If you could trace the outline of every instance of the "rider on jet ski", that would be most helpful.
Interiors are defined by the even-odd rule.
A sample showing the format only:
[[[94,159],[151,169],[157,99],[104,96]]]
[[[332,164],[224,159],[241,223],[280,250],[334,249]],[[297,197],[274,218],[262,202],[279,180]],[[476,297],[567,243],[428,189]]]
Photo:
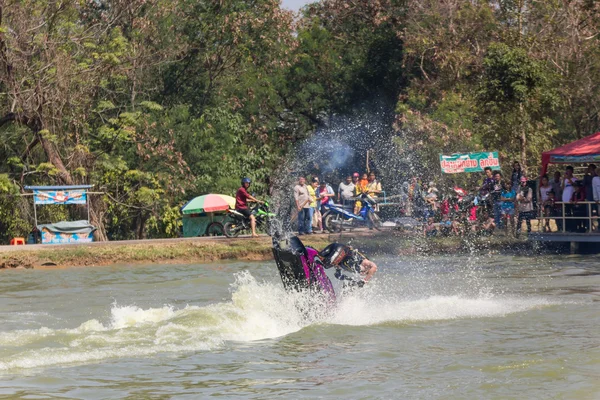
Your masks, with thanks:
[[[363,254],[349,246],[338,243],[332,243],[320,252],[319,256],[325,268],[336,267],[335,277],[342,280],[349,278],[342,274],[342,270],[360,274],[362,279],[357,285],[361,287],[370,280],[377,270],[377,265],[373,262],[367,259]]]

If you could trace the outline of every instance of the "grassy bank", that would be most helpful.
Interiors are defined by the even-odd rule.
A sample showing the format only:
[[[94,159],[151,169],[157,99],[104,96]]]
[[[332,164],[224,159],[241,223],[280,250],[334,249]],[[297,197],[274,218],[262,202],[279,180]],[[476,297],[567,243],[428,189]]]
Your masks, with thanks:
[[[122,263],[138,264],[143,263],[206,263],[221,260],[264,260],[272,258],[271,239],[267,237],[254,239],[248,238],[227,240],[175,241],[154,243],[150,241],[135,244],[119,243],[108,243],[102,246],[92,245],[50,247],[38,250],[26,251],[18,250],[0,253],[0,268],[37,268],[46,266],[57,267],[104,265]],[[326,237],[312,237],[305,242],[318,248],[329,243]]]
[[[28,268],[90,266],[115,264],[192,263],[206,263],[221,260],[267,260],[272,258],[271,240],[268,236],[255,239],[247,238],[215,240],[172,240],[167,242],[147,241],[130,244],[126,242],[73,246],[42,247],[38,249],[30,250],[21,249],[0,253],[0,268]],[[418,255],[505,252],[511,253],[532,251],[531,243],[523,239],[499,236],[466,239],[457,237],[431,238],[391,232],[356,232],[351,234],[337,235],[324,235],[303,237],[304,244],[320,249],[334,241],[351,244],[373,257],[384,254],[397,255]]]

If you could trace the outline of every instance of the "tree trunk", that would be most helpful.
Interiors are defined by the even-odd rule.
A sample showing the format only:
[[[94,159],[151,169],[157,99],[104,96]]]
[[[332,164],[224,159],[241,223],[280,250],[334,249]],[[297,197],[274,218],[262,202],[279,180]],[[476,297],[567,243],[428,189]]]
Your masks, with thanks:
[[[522,104],[520,106],[520,143],[521,151],[520,158],[521,168],[526,174],[527,168],[527,141],[526,126],[524,116],[524,108]]]
[[[66,185],[73,185],[74,183],[73,179],[71,175],[64,165],[59,153],[54,144],[45,138],[37,131],[36,135],[40,142],[44,151],[49,162],[56,167],[58,171],[58,175],[61,182]]]
[[[136,235],[136,239],[145,239],[145,224],[147,220],[147,217],[145,216],[143,211],[140,211],[136,219],[136,225],[135,229]]]

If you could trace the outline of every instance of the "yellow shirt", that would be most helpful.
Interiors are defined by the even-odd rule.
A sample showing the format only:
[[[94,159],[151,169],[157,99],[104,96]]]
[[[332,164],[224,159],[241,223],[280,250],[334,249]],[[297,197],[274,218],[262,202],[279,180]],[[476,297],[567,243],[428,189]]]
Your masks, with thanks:
[[[307,189],[311,200],[309,204],[310,207],[315,208],[317,204],[317,202],[316,195],[314,187],[311,185],[307,185]]]

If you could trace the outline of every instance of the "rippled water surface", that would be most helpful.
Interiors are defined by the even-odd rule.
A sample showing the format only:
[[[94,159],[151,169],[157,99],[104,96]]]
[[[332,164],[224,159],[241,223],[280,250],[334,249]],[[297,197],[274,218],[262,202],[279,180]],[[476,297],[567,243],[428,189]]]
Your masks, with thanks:
[[[599,399],[600,391],[600,256],[509,257],[505,256],[448,256],[421,258],[374,258],[381,268],[375,280],[362,290],[346,293],[333,312],[323,313],[311,296],[285,293],[273,262],[254,262],[189,265],[121,266],[56,270],[4,271],[0,276],[0,398],[115,399],[119,398],[194,399],[215,396],[230,398],[388,398]]]

